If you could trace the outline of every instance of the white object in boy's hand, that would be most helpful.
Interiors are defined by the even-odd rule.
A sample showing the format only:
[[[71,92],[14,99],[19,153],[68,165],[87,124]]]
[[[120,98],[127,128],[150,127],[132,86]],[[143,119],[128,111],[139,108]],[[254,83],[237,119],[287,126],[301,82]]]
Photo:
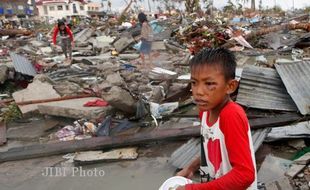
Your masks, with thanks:
[[[175,176],[173,177],[172,177],[166,180],[159,189],[160,190],[173,190],[177,188],[179,186],[184,186],[184,185],[192,183],[192,180],[179,176]]]

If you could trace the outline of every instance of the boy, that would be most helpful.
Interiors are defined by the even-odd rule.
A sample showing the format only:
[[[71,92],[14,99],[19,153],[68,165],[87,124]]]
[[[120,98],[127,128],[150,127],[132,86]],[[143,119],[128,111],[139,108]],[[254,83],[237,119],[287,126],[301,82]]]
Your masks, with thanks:
[[[205,49],[198,53],[190,62],[191,72],[191,82],[193,97],[200,110],[201,128],[202,141],[201,158],[197,158],[188,166],[179,172],[177,175],[189,178],[200,168],[202,174],[202,183],[198,184],[189,184],[185,186],[178,187],[177,190],[249,190],[257,190],[255,160],[249,124],[244,110],[230,99],[230,95],[236,90],[238,83],[235,79],[235,71],[236,65],[235,56],[228,50],[220,48],[214,49]]]
[[[68,53],[69,55],[69,61],[71,61],[72,57],[72,46],[74,46],[73,35],[71,29],[67,26],[63,20],[59,20],[57,25],[56,26],[54,30],[53,37],[53,44],[56,45],[56,40],[58,33],[60,34],[61,42],[61,46],[62,50],[65,55],[66,59],[67,62],[68,60]]]

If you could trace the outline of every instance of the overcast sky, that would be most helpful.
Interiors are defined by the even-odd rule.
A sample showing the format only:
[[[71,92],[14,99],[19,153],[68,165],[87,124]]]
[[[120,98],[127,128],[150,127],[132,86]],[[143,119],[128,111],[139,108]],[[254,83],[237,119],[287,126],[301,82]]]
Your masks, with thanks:
[[[294,3],[295,8],[301,8],[306,6],[310,6],[310,0],[262,0],[263,6],[264,7],[273,7],[276,3],[276,5],[280,5],[283,9],[287,10],[288,9],[292,9]],[[112,9],[115,10],[121,10],[125,7],[126,3],[126,1],[128,2],[129,0],[110,0],[112,4]],[[218,8],[222,8],[227,2],[227,0],[214,0],[214,5]],[[147,0],[142,0],[144,3],[139,4],[139,5],[144,7],[145,10],[148,10]],[[152,0],[148,0],[151,2],[152,10],[156,10],[156,8],[158,5],[158,3],[155,3],[155,6]],[[256,0],[256,6],[258,6],[259,0]],[[101,0],[92,0],[96,2],[101,2]],[[106,6],[106,1],[105,4]]]

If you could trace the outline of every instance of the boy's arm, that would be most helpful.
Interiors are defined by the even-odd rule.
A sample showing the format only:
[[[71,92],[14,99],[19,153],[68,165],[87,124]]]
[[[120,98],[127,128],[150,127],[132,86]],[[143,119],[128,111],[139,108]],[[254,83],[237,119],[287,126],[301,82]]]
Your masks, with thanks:
[[[73,38],[73,34],[69,27],[67,25],[66,27],[66,31],[68,34],[71,40],[72,43],[74,39]]]
[[[184,168],[179,172],[175,175],[180,176],[182,176],[187,178],[191,178],[195,172],[196,171],[199,169],[200,165],[200,157],[198,157],[192,161],[191,164]]]
[[[225,117],[220,118],[220,123],[221,129],[225,137],[225,142],[227,149],[228,155],[232,168],[232,170],[225,175],[213,181],[207,183],[197,184],[192,184],[186,185],[186,190],[225,190],[229,189],[238,190],[245,190],[252,184],[255,179],[255,170],[251,154],[250,145],[248,136],[249,128],[246,117],[236,112],[232,112],[234,113],[229,113],[229,117]]]
[[[55,27],[52,39],[53,40],[53,44],[56,45],[56,41],[57,35],[59,31],[58,27]]]
[[[147,38],[146,24],[147,23],[143,23],[142,25],[141,32],[141,38],[142,40],[146,40]]]

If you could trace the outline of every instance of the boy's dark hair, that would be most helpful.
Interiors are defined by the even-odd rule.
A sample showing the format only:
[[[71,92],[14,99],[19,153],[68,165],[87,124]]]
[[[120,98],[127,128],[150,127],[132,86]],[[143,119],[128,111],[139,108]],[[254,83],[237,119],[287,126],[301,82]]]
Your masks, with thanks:
[[[142,12],[138,14],[138,19],[141,24],[144,22],[147,22],[147,16]]]
[[[226,80],[235,79],[236,60],[235,56],[232,52],[227,49],[223,48],[207,48],[202,50],[193,57],[190,62],[190,67],[191,69],[197,66],[208,65],[217,65],[221,66],[223,70],[224,76]]]
[[[62,20],[58,20],[58,27],[63,26],[61,25],[65,25],[65,22]]]

